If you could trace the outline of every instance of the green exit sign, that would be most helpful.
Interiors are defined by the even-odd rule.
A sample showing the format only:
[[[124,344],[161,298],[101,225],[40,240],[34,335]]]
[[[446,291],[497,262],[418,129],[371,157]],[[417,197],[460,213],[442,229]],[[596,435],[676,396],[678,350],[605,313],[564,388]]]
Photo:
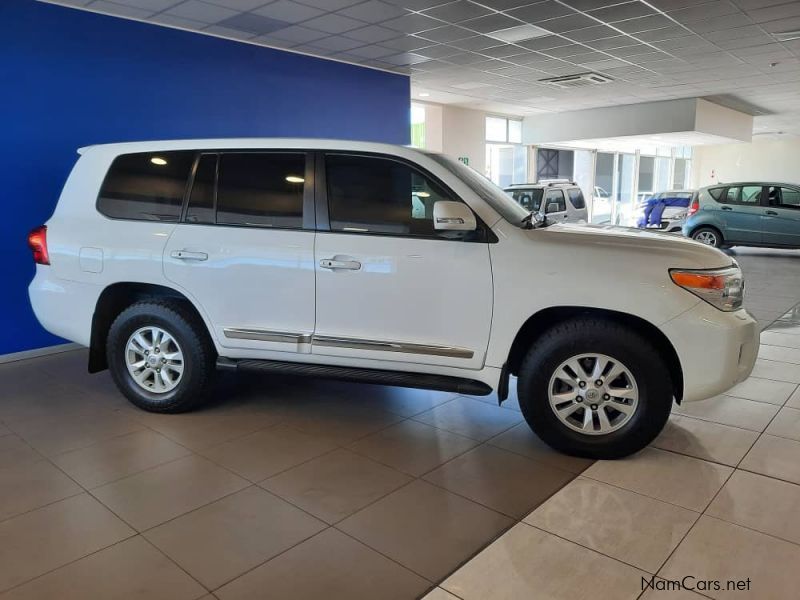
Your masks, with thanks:
[[[469,164],[469,157],[463,156],[459,157],[458,156],[458,160],[464,164],[468,166]]]

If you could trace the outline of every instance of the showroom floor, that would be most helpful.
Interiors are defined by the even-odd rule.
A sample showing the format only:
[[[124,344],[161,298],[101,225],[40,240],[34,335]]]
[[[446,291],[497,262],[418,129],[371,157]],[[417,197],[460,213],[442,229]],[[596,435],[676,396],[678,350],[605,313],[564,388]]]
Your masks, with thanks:
[[[450,598],[444,589],[463,599],[548,597],[639,598],[642,576],[752,579],[750,598],[796,598],[800,571],[784,567],[800,562],[800,390],[800,313],[791,310],[800,302],[800,257],[797,252],[735,251],[748,277],[747,305],[767,330],[754,376],[725,396],[677,408],[669,426],[652,447],[627,460],[593,462],[556,454],[542,445],[525,426],[513,399],[498,408],[493,399],[432,392],[262,376],[226,377],[217,386],[224,400],[195,413],[170,416],[144,413],[129,406],[114,389],[107,373],[89,377],[85,371],[85,350],[0,365],[0,597],[5,598],[279,598],[417,598],[439,583],[431,598]],[[744,592],[706,592],[710,597],[748,597]]]

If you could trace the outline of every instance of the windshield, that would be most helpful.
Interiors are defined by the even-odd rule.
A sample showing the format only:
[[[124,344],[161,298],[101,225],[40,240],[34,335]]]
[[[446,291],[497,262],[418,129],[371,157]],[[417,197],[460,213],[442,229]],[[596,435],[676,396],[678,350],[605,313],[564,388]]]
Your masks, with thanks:
[[[515,201],[528,211],[537,212],[540,210],[543,194],[543,189],[537,189],[514,189],[506,191]]]
[[[473,169],[458,161],[441,154],[425,152],[425,154],[445,168],[468,186],[474,192],[500,214],[506,221],[517,226],[522,226],[522,221],[528,216],[530,212],[515,202],[499,187]]]

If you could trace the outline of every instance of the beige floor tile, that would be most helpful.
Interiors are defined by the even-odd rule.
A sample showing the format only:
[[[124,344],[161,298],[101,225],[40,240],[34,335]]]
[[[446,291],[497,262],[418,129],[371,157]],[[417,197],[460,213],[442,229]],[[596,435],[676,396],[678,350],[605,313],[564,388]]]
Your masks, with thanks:
[[[800,442],[784,438],[763,434],[756,443],[741,463],[739,468],[799,484],[800,484]]]
[[[10,435],[12,432],[2,423],[0,423],[0,437],[7,436],[5,435]]]
[[[783,407],[766,430],[766,433],[776,436],[789,438],[800,442],[800,409]]]
[[[484,444],[454,459],[428,474],[423,479],[514,518],[521,518],[565,485],[576,476],[572,473],[554,468],[500,448]]]
[[[109,411],[94,411],[87,414],[65,416],[51,415],[46,419],[34,419],[16,423],[11,427],[17,434],[38,451],[48,456],[54,456],[68,451],[87,447],[98,442],[143,429],[142,425],[134,420]]]
[[[20,466],[37,462],[44,457],[23,440],[14,434],[11,434],[0,437],[0,469]]]
[[[476,446],[478,442],[472,439],[452,433],[412,420],[406,420],[369,436],[350,445],[349,449],[357,453],[414,476],[419,476]]]
[[[354,405],[348,402],[328,401],[327,402],[313,403],[309,406],[298,405],[293,407],[287,418],[287,424],[310,435],[333,442],[340,445],[345,445],[389,426],[400,421],[402,417],[373,406],[365,405]]]
[[[338,528],[431,581],[438,581],[514,522],[506,517],[438,487],[419,480],[396,491],[338,524]]]
[[[254,414],[246,412],[230,414],[212,410],[179,414],[158,414],[139,412],[138,418],[141,422],[179,444],[196,451],[229,441],[268,427],[282,421],[282,416],[275,414]]]
[[[302,543],[214,592],[222,600],[268,600],[288,598],[295,600],[348,600],[363,599],[402,600],[418,597],[430,586],[429,582],[346,535],[331,528]]]
[[[737,470],[728,481],[706,511],[706,514],[800,544],[800,521],[796,518],[800,511],[800,486],[768,477],[743,471]]]
[[[337,447],[335,442],[312,435],[284,425],[277,425],[201,451],[204,456],[254,482],[260,481],[325,453]]]
[[[128,476],[190,454],[191,451],[159,434],[147,429],[135,432],[98,443],[88,447],[58,455],[52,458],[53,462],[84,487],[93,488]]]
[[[751,375],[755,377],[796,384],[800,384],[800,365],[796,365],[788,363],[758,358]]]
[[[800,348],[800,335],[794,335],[778,331],[766,331],[761,334],[761,343],[775,346],[791,348]]]
[[[726,392],[727,395],[762,402],[779,405],[783,405],[786,400],[798,387],[797,383],[781,381],[776,381],[772,379],[766,379],[756,376],[752,376],[747,379]],[[768,367],[772,365],[771,362]]]
[[[579,477],[570,483],[525,518],[525,522],[651,573],[656,573],[666,559],[698,518],[698,513],[599,482]]]
[[[128,526],[88,494],[81,494],[13,518],[0,523],[0,592],[115,543],[135,534]]]
[[[759,348],[759,358],[781,362],[790,363],[795,365],[800,364],[800,349],[780,346],[773,346],[762,343]]]
[[[750,449],[757,438],[759,434],[751,431],[687,417],[672,415],[664,429],[652,444],[655,447],[735,467]]]
[[[722,395],[704,400],[693,402],[684,402],[680,405],[674,405],[673,413],[730,426],[758,432],[762,432],[780,408],[776,405],[726,395]]]
[[[325,524],[260,488],[253,486],[168,522],[147,532],[144,536],[209,589],[214,589],[237,577],[325,528]]]
[[[707,597],[679,587],[675,587],[675,582],[663,583],[666,580],[660,580],[665,587],[661,588],[656,587],[647,589],[639,600],[705,600]],[[655,581],[660,581],[657,577]]]
[[[587,598],[595,600],[634,600],[641,592],[641,578],[647,574],[637,569],[520,522],[447,579],[440,585],[463,600],[528,600],[534,598],[553,600],[573,600]]]
[[[580,473],[592,464],[595,460],[570,456],[553,449],[542,441],[530,428],[527,423],[523,422],[489,440],[488,444],[523,455],[550,466],[575,473]]]
[[[0,520],[5,519],[29,511],[82,492],[82,488],[62,472],[47,461],[42,460],[35,463],[0,469]]]
[[[423,597],[423,600],[459,600],[459,598],[448,592],[442,588],[436,587]]]
[[[699,512],[703,511],[722,486],[732,471],[729,467],[653,448],[647,448],[640,452],[624,459],[612,461],[598,461],[584,472],[584,476],[601,481]]]
[[[800,569],[786,567],[800,564],[800,547],[764,534],[704,515],[693,528],[658,575],[666,579],[679,580],[689,574],[700,580],[716,580],[722,582],[723,589],[719,591],[702,591],[714,599],[736,599],[751,597],[761,600],[786,600],[796,598],[800,583]],[[743,580],[750,578],[750,595],[741,590],[726,590],[727,582]]]
[[[481,441],[484,441],[506,430],[522,421],[521,415],[514,411],[495,406],[470,398],[460,396],[449,402],[438,406],[429,411],[416,415],[414,419],[432,426]]]
[[[309,461],[264,481],[259,485],[332,525],[376,500],[411,481],[410,477],[396,470],[344,449],[340,449]]]
[[[107,599],[122,600],[138,598],[150,600],[193,600],[203,595],[204,588],[140,536],[136,536],[65,566],[12,590],[3,596],[3,600],[72,600]]]
[[[246,487],[248,483],[241,478],[201,457],[191,455],[94,489],[92,494],[127,522],[140,531],[148,529]]]
[[[363,392],[358,392],[369,399],[370,403],[376,408],[405,417],[409,417],[431,409],[456,397],[455,393],[397,387],[365,385],[361,384],[358,388],[363,388]],[[352,394],[353,390],[352,384],[340,384],[347,394]]]
[[[800,386],[790,397],[784,405],[788,407],[800,409]]]

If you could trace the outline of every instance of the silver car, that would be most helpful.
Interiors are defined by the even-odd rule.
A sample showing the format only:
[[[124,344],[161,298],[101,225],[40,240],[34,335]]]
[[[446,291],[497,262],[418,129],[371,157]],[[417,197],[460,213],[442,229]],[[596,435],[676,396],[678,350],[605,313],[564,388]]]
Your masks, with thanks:
[[[516,184],[503,189],[506,193],[527,210],[544,215],[549,223],[569,222],[574,223],[588,223],[588,209],[581,189],[575,182],[561,180],[543,181],[538,183]]]

